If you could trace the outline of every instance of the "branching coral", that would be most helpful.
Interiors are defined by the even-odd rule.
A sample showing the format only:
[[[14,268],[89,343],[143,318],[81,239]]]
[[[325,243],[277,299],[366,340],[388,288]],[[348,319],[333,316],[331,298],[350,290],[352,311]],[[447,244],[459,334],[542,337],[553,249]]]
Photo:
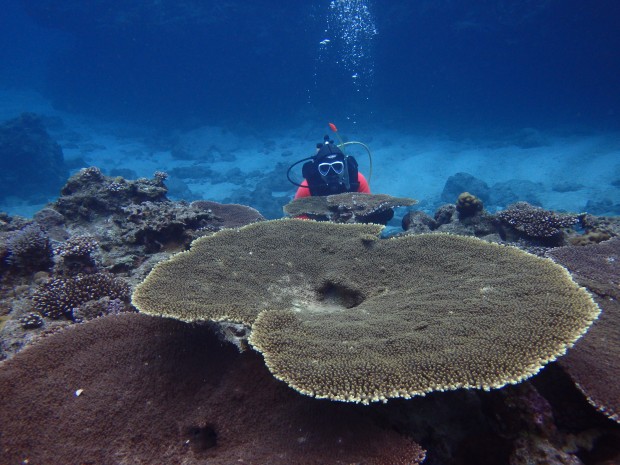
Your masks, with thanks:
[[[34,223],[30,223],[15,233],[7,240],[7,248],[9,253],[7,259],[8,263],[26,272],[31,272],[45,270],[51,267],[52,263],[52,247],[48,236],[42,228]]]
[[[127,301],[129,297],[129,286],[122,280],[106,273],[97,273],[85,275],[81,274],[73,277],[54,278],[39,287],[33,296],[34,308],[43,315],[53,318],[59,318],[64,316],[72,318],[74,310],[83,304],[106,297]]]
[[[95,260],[92,254],[97,250],[99,246],[98,242],[94,237],[85,235],[71,236],[66,242],[58,246],[55,251],[56,263],[57,270],[66,275],[74,275],[83,272],[93,272],[96,268]]]
[[[518,202],[510,206],[497,214],[497,218],[505,224],[509,226],[531,238],[549,238],[561,234],[563,228],[567,228],[571,227],[579,221],[579,216],[571,214],[561,214],[535,207],[525,202]]]

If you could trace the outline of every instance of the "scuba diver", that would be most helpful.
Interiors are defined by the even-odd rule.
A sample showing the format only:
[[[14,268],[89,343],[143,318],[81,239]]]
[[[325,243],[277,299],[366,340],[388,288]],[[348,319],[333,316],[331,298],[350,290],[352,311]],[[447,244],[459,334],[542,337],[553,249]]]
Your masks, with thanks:
[[[358,163],[353,156],[347,155],[340,149],[350,144],[358,144],[363,146],[370,152],[365,145],[357,142],[342,143],[338,145],[326,135],[322,143],[317,144],[317,150],[315,155],[298,161],[289,167],[287,173],[288,180],[298,187],[294,199],[312,196],[323,196],[349,192],[371,193],[368,181],[358,170]],[[290,174],[292,168],[305,161],[302,170],[304,181],[300,184],[291,179]],[[336,126],[330,123],[332,130],[337,133]]]

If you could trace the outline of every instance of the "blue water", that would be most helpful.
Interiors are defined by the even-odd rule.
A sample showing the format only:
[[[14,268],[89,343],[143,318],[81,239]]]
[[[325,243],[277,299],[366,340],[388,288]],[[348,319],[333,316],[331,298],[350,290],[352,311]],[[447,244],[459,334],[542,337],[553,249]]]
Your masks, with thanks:
[[[528,127],[545,134],[609,134],[608,152],[620,149],[613,141],[620,128],[620,4],[617,0],[491,0],[485,1],[411,0],[313,0],[299,3],[281,0],[228,1],[174,0],[150,1],[4,0],[0,20],[0,88],[6,92],[36,91],[54,111],[97,118],[112,124],[134,124],[171,134],[203,126],[217,126],[229,131],[252,132],[261,141],[286,135],[303,137],[310,148],[321,138],[327,121],[336,121],[354,137],[375,141],[382,135],[396,140],[401,135],[441,134],[462,140],[510,136]],[[0,103],[2,118],[11,117],[7,104]],[[264,169],[281,159],[279,152]]]

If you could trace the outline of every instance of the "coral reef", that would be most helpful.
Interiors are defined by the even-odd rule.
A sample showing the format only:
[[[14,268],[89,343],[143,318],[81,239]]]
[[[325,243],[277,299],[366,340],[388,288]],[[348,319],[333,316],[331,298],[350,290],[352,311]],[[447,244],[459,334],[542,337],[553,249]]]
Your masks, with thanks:
[[[99,247],[98,241],[94,237],[87,235],[76,235],[69,238],[57,247],[54,254],[56,260],[55,271],[57,274],[70,276],[82,273],[92,273],[96,271],[97,267],[93,254]]]
[[[427,450],[427,465],[513,465],[523,463],[606,465],[620,462],[617,379],[618,341],[618,252],[619,218],[586,214],[551,240],[523,234],[485,210],[461,219],[454,203],[438,207],[435,216],[412,210],[402,221],[409,238],[379,239],[380,228],[370,225],[320,225],[324,227],[367,227],[359,234],[326,231],[319,240],[304,229],[279,234],[274,241],[259,233],[247,238],[247,249],[235,243],[246,231],[213,232],[263,220],[263,206],[271,205],[268,215],[280,217],[285,198],[272,197],[282,170],[277,167],[251,192],[238,172],[220,173],[243,188],[236,201],[258,202],[259,209],[206,201],[172,202],[165,197],[166,173],[156,172],[151,180],[104,176],[94,167],[72,177],[60,199],[35,214],[32,220],[0,213],[0,358],[10,358],[0,364],[0,446],[6,462],[177,463],[351,463],[418,463],[422,452],[412,439]],[[436,251],[423,254],[425,235],[408,244],[416,248],[403,263],[400,250],[386,263],[377,259],[384,251],[429,231],[475,236],[549,256],[569,269],[579,284],[591,291],[603,312],[584,336],[558,360],[547,364],[539,374],[514,386],[491,390],[463,389],[363,405],[317,400],[300,395],[276,380],[247,340],[270,339],[266,358],[285,360],[284,372],[290,371],[288,361],[302,347],[309,367],[331,365],[337,377],[328,376],[332,384],[346,382],[356,370],[353,363],[343,363],[339,351],[352,342],[349,332],[362,327],[367,341],[384,341],[383,349],[405,350],[440,326],[447,329],[420,350],[428,365],[419,377],[426,381],[435,368],[436,347],[443,347],[454,365],[478,337],[488,341],[496,329],[505,333],[495,340],[491,355],[522,347],[510,340],[511,302],[524,302],[522,296],[499,301],[487,290],[472,297],[475,277],[490,274],[500,282],[512,260],[499,263],[482,253],[474,255],[487,266],[482,272],[470,267],[464,246],[459,260],[440,237],[431,241]],[[245,324],[228,321],[186,325],[176,321],[135,315],[126,291],[144,280],[155,264],[189,248],[192,240],[206,235],[196,244],[218,244],[226,237],[226,254],[218,245],[199,271],[215,278],[204,283],[194,275],[181,284],[192,290],[172,306],[190,304],[195,295],[209,291],[215,300],[200,303],[214,316],[228,318],[248,312],[247,302],[257,298]],[[384,330],[399,301],[408,309],[426,295],[425,303],[440,311],[420,316],[421,304],[403,318],[394,315],[393,333]],[[550,276],[530,275],[524,266],[511,274],[514,282],[532,283],[524,294],[534,293]],[[103,274],[123,287],[121,298],[91,291]],[[460,281],[419,289],[438,268]],[[465,386],[484,375],[477,364],[487,354],[470,356]],[[389,285],[398,273],[406,283],[402,296]],[[522,196],[528,186],[509,183],[516,200],[528,200]],[[390,369],[380,382],[399,383],[398,370]],[[565,298],[539,291],[552,308]],[[40,314],[35,300],[52,309],[57,319]],[[520,319],[534,322],[542,310],[536,306]],[[457,291],[466,297],[456,306],[446,297]],[[539,215],[535,229],[546,229],[547,215]],[[486,297],[490,306],[478,305],[476,313],[465,310]],[[218,300],[235,299],[231,308],[218,308]],[[539,325],[552,332],[557,323],[547,320]],[[550,249],[561,242],[586,246]],[[375,300],[382,313],[366,313]],[[263,275],[277,280],[265,290]],[[371,295],[375,284],[385,286],[381,294]],[[512,366],[502,358],[496,371]],[[278,250],[286,260],[271,260]],[[491,189],[491,210],[498,189]],[[299,258],[305,245],[312,251]],[[270,142],[264,150],[278,150]],[[514,248],[500,248],[510,256]]]
[[[483,202],[477,197],[473,195],[468,192],[462,192],[458,197],[456,203],[456,210],[459,214],[459,218],[462,219],[474,216],[483,210]]]
[[[297,199],[284,206],[284,213],[296,217],[300,216],[323,221],[330,221],[338,223],[368,223],[385,224],[394,216],[393,208],[400,206],[410,206],[416,204],[417,200],[406,198],[398,198],[383,194],[342,193],[334,195],[309,197]]]
[[[225,465],[236,463],[283,465],[345,464],[362,463],[370,465],[419,464],[425,456],[422,447],[390,427],[389,419],[359,406],[322,402],[299,395],[274,379],[265,368],[259,355],[250,351],[240,355],[233,346],[223,346],[207,327],[187,325],[176,321],[131,314],[103,317],[68,329],[35,344],[0,366],[0,423],[2,427],[0,445],[5,463],[169,463]]]
[[[55,196],[68,175],[68,170],[64,163],[62,149],[48,134],[40,117],[32,113],[24,113],[19,117],[0,124],[0,201],[8,196],[24,198],[37,202],[47,201],[49,197]]]
[[[547,249],[564,245],[586,245],[598,243],[620,234],[620,221],[615,217],[598,217],[586,214],[570,214],[547,211],[524,202],[519,202],[496,214],[490,214],[478,203],[467,195],[462,194],[464,202],[461,206],[453,204],[444,204],[436,210],[433,217],[421,211],[410,211],[402,218],[402,228],[409,234],[416,234],[432,232],[442,232],[476,237],[495,242],[503,242],[515,245],[538,255],[543,255]],[[470,210],[472,216],[460,214],[459,209],[466,209],[470,202],[477,205]]]
[[[107,215],[121,212],[123,207],[148,201],[160,202],[166,199],[167,190],[164,183],[164,177],[156,175],[150,180],[143,178],[133,181],[128,181],[121,177],[113,178],[107,177],[96,167],[89,167],[81,170],[70,178],[61,190],[61,196],[54,204],[54,209],[61,213],[66,219],[90,221],[94,216]]]
[[[253,327],[249,342],[265,356],[266,363],[275,376],[304,394],[344,401],[368,402],[458,388],[496,388],[528,378],[578,339],[600,312],[588,293],[573,282],[564,268],[519,250],[456,235],[434,234],[403,237],[384,241],[377,240],[381,229],[378,225],[347,225],[299,220],[279,220],[252,224],[237,230],[225,230],[193,242],[191,250],[158,265],[132,295],[133,304],[144,313],[187,321],[230,320]]]
[[[453,219],[454,215],[456,211],[456,205],[452,204],[446,204],[437,209],[434,214],[434,219],[438,227],[450,223]]]
[[[87,302],[98,300],[104,297],[112,299],[118,299],[125,302],[129,302],[129,286],[122,280],[106,273],[96,273],[92,274],[55,278],[43,283],[35,292],[33,296],[34,308],[43,315],[52,318],[58,318],[65,317],[73,319],[75,310]]]
[[[411,211],[404,215],[401,224],[403,230],[416,234],[427,233],[437,228],[438,224],[434,218],[422,211]]]
[[[113,220],[118,229],[119,238],[125,243],[143,246],[147,253],[155,252],[164,249],[183,249],[195,238],[204,233],[215,229],[211,223],[213,216],[210,212],[181,203],[145,201],[139,204],[132,204],[123,208],[123,214],[118,216]]]
[[[264,218],[256,211],[248,207],[236,205],[231,206],[209,202],[205,205],[198,202],[190,205],[184,202],[171,202],[166,198],[165,173],[157,172],[151,180],[142,178],[134,181],[104,176],[97,168],[86,168],[70,178],[61,192],[61,197],[50,206],[51,210],[62,215],[64,222],[72,224],[73,233],[91,234],[98,241],[103,255],[108,255],[115,250],[120,250],[126,255],[126,247],[132,248],[134,252],[141,255],[164,251],[176,251],[186,249],[193,239],[224,227],[234,227]]]
[[[551,250],[548,255],[569,269],[579,283],[585,286],[597,296],[597,301],[602,308],[602,313],[587,335],[574,346],[560,362],[562,366],[574,380],[576,384],[594,406],[616,421],[620,423],[620,389],[617,382],[620,373],[620,334],[620,237],[599,244],[582,247],[564,247]]]
[[[171,253],[188,248],[192,240],[223,228],[237,227],[252,221],[264,219],[255,209],[239,205],[226,205],[213,202],[198,202],[192,205],[182,202],[170,202],[165,195],[166,172],[155,172],[152,180],[142,179],[134,181],[104,176],[98,168],[86,168],[68,180],[60,198],[35,214],[32,220],[0,214],[0,315],[7,315],[8,324],[0,332],[0,358],[9,357],[42,334],[74,322],[88,320],[102,315],[130,310],[125,288],[119,290],[112,283],[123,281],[125,286],[131,286],[142,280],[156,262],[168,257]],[[44,316],[39,325],[26,328],[19,321],[27,321],[31,312]],[[102,289],[102,284],[109,281],[109,289]]]
[[[7,252],[5,260],[7,264],[20,270],[21,272],[30,273],[49,269],[53,264],[52,260],[53,252],[49,237],[46,233],[39,225],[31,223],[25,226],[8,237],[6,244],[6,250]]]
[[[612,237],[609,233],[602,231],[595,231],[589,231],[585,233],[580,235],[574,236],[568,238],[569,245],[580,246],[589,245],[599,243],[608,240]]]
[[[608,235],[612,237],[620,235],[620,217],[616,216],[617,217],[595,216],[590,214],[586,214],[581,218],[582,225],[586,232],[597,232]]]
[[[473,236],[492,241],[499,242],[501,239],[498,232],[495,216],[483,210],[479,211],[475,206],[475,214],[463,216],[457,211],[457,205],[453,204],[445,204],[436,210],[433,217],[423,212],[417,211],[410,211],[403,218],[402,223],[402,227],[406,232],[406,234],[416,234],[432,232],[439,232],[469,236]]]
[[[542,244],[553,246],[563,245],[564,237],[564,229],[573,227],[580,219],[581,215],[557,213],[533,206],[525,202],[517,202],[497,214],[497,218],[503,227],[502,233],[502,237],[515,239],[513,238],[525,237],[538,240]]]

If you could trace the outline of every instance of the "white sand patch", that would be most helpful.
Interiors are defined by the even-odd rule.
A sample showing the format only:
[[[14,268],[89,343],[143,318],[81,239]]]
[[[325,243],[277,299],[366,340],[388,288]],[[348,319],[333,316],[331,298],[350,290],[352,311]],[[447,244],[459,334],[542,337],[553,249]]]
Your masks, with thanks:
[[[372,152],[372,169],[371,188],[373,192],[414,198],[435,206],[448,178],[459,172],[469,173],[490,185],[513,180],[523,180],[541,184],[537,195],[545,208],[582,211],[588,200],[610,199],[618,204],[620,197],[620,134],[611,133],[568,135],[542,134],[528,128],[541,143],[520,144],[519,135],[506,139],[472,140],[455,140],[443,135],[420,135],[391,130],[375,131],[371,134],[342,135],[349,140],[358,140],[367,144]],[[62,119],[64,126],[49,131],[63,147],[65,160],[99,167],[106,173],[116,170],[132,170],[139,177],[151,177],[155,171],[173,172],[177,168],[197,173],[179,181],[185,183],[196,197],[220,201],[242,190],[250,191],[269,174],[277,195],[287,194],[292,197],[296,188],[286,182],[286,169],[291,163],[314,154],[316,143],[321,141],[328,128],[322,134],[309,130],[310,124],[280,134],[252,132],[236,133],[224,127],[204,126],[184,132],[170,133],[168,146],[146,136],[148,130],[119,123],[95,121],[87,118],[56,111],[37,93],[0,91],[0,117],[4,120],[18,116],[21,112],[28,111]],[[39,206],[32,206],[19,199],[7,199],[0,209],[13,214],[31,215]],[[368,176],[370,169],[367,153],[359,147],[349,147],[346,151],[357,158],[361,172]],[[185,150],[189,154],[186,158],[173,155],[175,150]],[[301,168],[300,164],[292,173],[300,181]]]

